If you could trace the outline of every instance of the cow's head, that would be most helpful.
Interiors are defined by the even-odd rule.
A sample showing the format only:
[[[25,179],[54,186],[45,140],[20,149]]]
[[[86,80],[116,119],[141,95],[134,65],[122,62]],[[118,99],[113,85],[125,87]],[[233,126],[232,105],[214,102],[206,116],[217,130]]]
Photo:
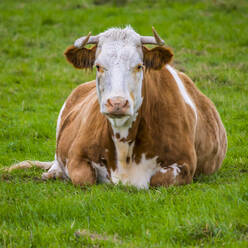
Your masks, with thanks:
[[[170,49],[163,46],[164,42],[159,37],[154,28],[153,29],[154,37],[145,36],[141,36],[134,31],[130,26],[124,29],[116,28],[112,28],[96,36],[90,36],[90,34],[75,41],[74,46],[69,47],[65,52],[68,61],[73,64],[76,68],[85,69],[95,66],[97,71],[96,76],[96,83],[98,98],[100,106],[100,111],[110,120],[111,124],[117,127],[128,125],[134,120],[139,109],[142,103],[142,83],[144,70],[148,70],[152,69],[157,70],[161,69],[164,65],[170,61],[173,55]],[[152,49],[147,48],[142,44],[154,44],[159,46]],[[87,44],[97,44],[91,49],[83,47]]]

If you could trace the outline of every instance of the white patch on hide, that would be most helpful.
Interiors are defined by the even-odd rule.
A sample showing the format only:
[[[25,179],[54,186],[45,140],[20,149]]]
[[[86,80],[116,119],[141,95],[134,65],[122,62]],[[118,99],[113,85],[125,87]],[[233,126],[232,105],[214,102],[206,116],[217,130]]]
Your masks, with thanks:
[[[174,163],[175,164],[168,166],[173,169],[173,175],[175,179],[180,173],[180,167],[179,169],[178,164]]]
[[[142,154],[140,163],[136,165],[136,162],[132,160],[133,154],[133,150],[135,142],[128,144],[128,142],[122,142],[115,138],[113,138],[114,143],[116,148],[116,158],[117,156],[116,167],[115,171],[111,170],[111,179],[113,183],[118,184],[116,183],[121,182],[124,184],[136,186],[138,188],[143,189],[141,188],[148,189],[151,177],[161,168],[157,161],[157,156],[148,160],[145,155],[146,154]]]
[[[125,138],[129,137],[128,136],[129,130],[132,126],[132,125],[135,121],[138,115],[138,113],[135,113],[134,116],[130,117],[128,118],[130,119],[126,119],[127,123],[126,121],[125,125],[121,126],[120,125],[116,125],[115,120],[117,121],[119,119],[110,119],[109,117],[109,120],[111,124],[111,126],[113,130],[114,135],[116,136],[117,132],[120,136],[120,139]],[[122,123],[117,123],[120,124]]]
[[[46,179],[57,178],[61,178],[66,179],[68,178],[66,174],[65,173],[63,166],[61,166],[56,157],[56,154],[55,156],[55,160],[54,160],[52,165],[48,171],[43,173],[42,176],[43,179],[48,180]]]
[[[127,138],[128,136],[129,131],[129,127],[125,127],[117,128],[113,127],[112,122],[111,125],[115,136],[117,133],[120,135],[120,138]]]
[[[66,105],[66,103],[65,101],[59,113],[58,119],[57,119],[56,134],[56,140],[58,137],[59,131],[61,119],[62,114],[64,109]]]
[[[127,117],[122,118],[116,119],[108,118],[111,124],[111,126],[113,130],[114,135],[116,135],[118,132],[120,136],[122,138],[127,138],[129,129],[130,127],[130,125],[124,125],[125,121],[127,121]]]
[[[169,168],[162,168],[161,167],[160,172],[164,174],[167,173],[168,169]]]
[[[152,158],[147,160],[145,154],[142,154],[141,160],[139,164],[137,164],[133,161],[130,162],[126,167],[122,167],[122,162],[121,164],[118,160],[117,163],[117,167],[115,171],[111,171],[111,178],[113,183],[118,184],[116,183],[121,182],[124,184],[128,185],[132,185],[140,189],[148,189],[151,177],[158,171],[159,171],[160,166],[156,163],[157,157]]]
[[[196,119],[197,121],[197,111],[195,105],[189,96],[182,81],[175,70],[169,65],[166,65],[166,67],[171,74],[175,80],[179,89],[180,92],[184,100],[193,110],[195,114]]]
[[[67,167],[67,163],[68,159],[67,158],[65,166],[64,164],[60,158],[61,157],[57,157],[56,153],[55,156],[54,161],[52,167],[48,170],[48,174],[50,172],[62,173],[64,179],[66,179],[70,178],[68,172]]]
[[[57,172],[63,172],[60,166],[59,165],[59,164],[57,160],[54,160],[53,164],[49,170],[47,171],[50,172],[54,172],[52,171]]]
[[[176,178],[180,173],[181,170],[180,169],[177,163],[175,163],[171,165],[166,168],[162,168],[161,167],[160,172],[164,174],[172,170],[172,174],[174,178],[172,179],[176,179]]]

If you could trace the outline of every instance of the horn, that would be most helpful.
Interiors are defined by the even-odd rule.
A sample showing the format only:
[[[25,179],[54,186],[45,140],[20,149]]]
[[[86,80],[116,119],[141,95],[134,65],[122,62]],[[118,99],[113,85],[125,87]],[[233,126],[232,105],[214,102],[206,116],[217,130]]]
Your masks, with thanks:
[[[74,46],[78,48],[83,48],[85,45],[90,44],[97,44],[99,40],[99,37],[97,36],[91,36],[91,32],[89,32],[87,36],[84,36],[78,39],[74,42]]]
[[[164,40],[162,40],[156,31],[154,27],[152,27],[153,35],[155,36],[151,37],[153,36],[141,36],[141,43],[144,44],[153,44],[157,45],[162,46],[165,44]]]

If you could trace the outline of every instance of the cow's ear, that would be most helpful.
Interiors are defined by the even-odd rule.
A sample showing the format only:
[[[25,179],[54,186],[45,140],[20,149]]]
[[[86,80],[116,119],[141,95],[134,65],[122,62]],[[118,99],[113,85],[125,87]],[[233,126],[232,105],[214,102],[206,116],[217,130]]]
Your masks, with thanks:
[[[70,63],[75,67],[79,69],[90,69],[93,67],[95,59],[96,47],[97,46],[95,46],[90,49],[84,47],[82,48],[78,48],[74,46],[69,46],[64,53],[69,63]]]
[[[148,49],[147,47],[143,46],[142,45],[143,55],[143,62],[147,70],[151,69],[158,70],[162,68],[165,64],[167,64],[172,60],[173,54],[170,48],[167,48],[163,46],[159,46],[152,49]]]

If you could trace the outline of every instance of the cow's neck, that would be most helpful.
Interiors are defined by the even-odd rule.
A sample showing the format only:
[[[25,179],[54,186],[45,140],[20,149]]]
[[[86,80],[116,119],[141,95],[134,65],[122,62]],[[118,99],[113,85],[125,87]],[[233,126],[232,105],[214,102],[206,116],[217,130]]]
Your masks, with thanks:
[[[118,171],[122,171],[123,169],[128,168],[132,165],[133,154],[133,150],[135,145],[135,141],[137,134],[140,121],[140,110],[136,115],[134,119],[130,121],[129,125],[120,128],[114,127],[111,123],[112,138],[115,148],[116,163],[115,166],[116,167]]]

